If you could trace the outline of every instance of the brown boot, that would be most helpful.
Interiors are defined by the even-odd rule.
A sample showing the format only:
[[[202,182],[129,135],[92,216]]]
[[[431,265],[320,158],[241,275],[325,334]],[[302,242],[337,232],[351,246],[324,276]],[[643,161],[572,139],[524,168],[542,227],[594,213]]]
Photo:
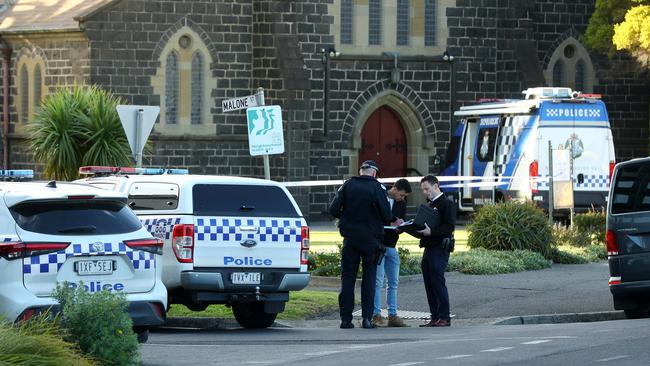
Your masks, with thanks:
[[[374,316],[373,314],[372,322],[378,327],[385,327],[386,325],[386,320],[379,314],[375,314]]]
[[[405,323],[403,319],[396,315],[395,316],[389,315],[388,320],[388,327],[409,327],[409,325]]]

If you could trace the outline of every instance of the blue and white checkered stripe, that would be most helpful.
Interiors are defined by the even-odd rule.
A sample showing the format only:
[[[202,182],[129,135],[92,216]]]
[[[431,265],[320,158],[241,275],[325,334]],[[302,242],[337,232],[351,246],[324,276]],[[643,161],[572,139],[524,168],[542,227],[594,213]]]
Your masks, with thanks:
[[[609,189],[609,175],[584,175],[584,182],[579,184],[576,177],[573,178],[574,187],[577,189],[594,188],[606,190]],[[538,189],[543,190],[548,190],[549,186],[549,182],[548,179],[543,180],[538,182]],[[548,175],[546,176],[540,178],[548,178]]]
[[[141,220],[142,223],[146,230],[152,234],[152,236],[166,240],[170,239],[172,234],[173,228],[176,225],[180,224],[182,218],[178,217],[170,217],[168,218],[153,218]]]
[[[506,118],[500,132],[497,142],[497,152],[495,166],[496,164],[496,175],[503,175],[506,166],[510,160],[516,143],[521,132],[527,120],[531,116],[516,116]]]
[[[56,273],[68,258],[85,256],[90,257],[97,256],[120,255],[126,255],[132,263],[135,270],[148,270],[155,267],[155,254],[129,248],[125,243],[121,242],[116,244],[112,243],[103,243],[104,247],[101,251],[96,251],[92,244],[71,244],[63,251],[25,258],[23,260],[23,274],[28,275],[50,273]]]
[[[195,234],[198,241],[240,241],[246,239],[255,239],[265,242],[301,242],[301,230],[302,222],[298,219],[256,219],[234,218],[220,218],[202,217],[196,219]],[[242,226],[249,226],[258,228],[256,232],[241,232],[237,229]]]

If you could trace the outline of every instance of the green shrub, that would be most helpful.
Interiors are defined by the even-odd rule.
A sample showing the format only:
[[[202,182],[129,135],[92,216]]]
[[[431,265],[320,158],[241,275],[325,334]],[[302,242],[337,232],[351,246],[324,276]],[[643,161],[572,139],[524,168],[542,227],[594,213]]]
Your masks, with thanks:
[[[53,321],[43,316],[37,316],[29,321],[18,324],[0,323],[0,365],[25,365],[44,366],[75,365],[81,366],[88,365],[94,365],[93,361],[82,354],[75,344],[63,340],[64,332],[59,326],[57,320]]]
[[[137,338],[132,329],[132,321],[127,311],[127,304],[124,293],[111,293],[104,291],[93,293],[84,291],[81,283],[75,290],[68,286],[58,286],[54,293],[55,298],[60,302],[64,319],[63,326],[68,331],[71,340],[78,344],[82,351],[105,364],[112,365],[137,365],[140,361],[139,347]]]
[[[447,269],[449,271],[456,271],[467,274],[488,275],[508,273],[542,269],[550,267],[550,262],[540,254],[527,250],[502,251],[488,250],[481,248],[476,248],[465,252],[454,253],[451,257]]]
[[[591,239],[589,233],[580,230],[575,226],[566,227],[566,226],[560,224],[556,224],[553,228],[553,236],[555,245],[563,246],[564,245],[578,247],[586,247],[591,245]]]
[[[604,243],[597,243],[589,246],[585,248],[585,252],[586,252],[589,258],[593,258],[592,261],[603,260],[608,259],[606,247]]]
[[[309,254],[309,270],[312,275],[334,277],[340,276],[341,251],[342,247],[338,245],[338,251],[334,252],[330,251],[326,252],[317,252]]]
[[[561,264],[583,264],[589,262],[585,256],[576,253],[555,248],[553,251],[552,258],[551,258],[554,263]]]
[[[606,216],[604,210],[595,210],[593,209],[588,212],[580,214],[574,216],[573,224],[574,228],[580,232],[585,233],[590,240],[589,244],[596,243],[605,243],[606,221]]]
[[[473,248],[482,248],[490,250],[529,250],[540,254],[546,258],[550,258],[552,250],[552,244],[553,240],[552,229],[544,212],[529,202],[521,202],[510,200],[495,204],[485,205],[479,210],[467,226],[468,236],[468,247]]]

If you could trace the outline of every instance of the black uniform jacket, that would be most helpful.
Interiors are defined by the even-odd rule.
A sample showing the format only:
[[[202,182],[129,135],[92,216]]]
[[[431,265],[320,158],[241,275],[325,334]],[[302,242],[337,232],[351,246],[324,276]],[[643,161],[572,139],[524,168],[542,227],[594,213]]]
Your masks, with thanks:
[[[392,209],[392,216],[391,223],[399,218],[404,220],[406,213],[407,205],[405,200],[398,202],[394,201]],[[395,230],[386,230],[384,240],[383,242],[385,247],[395,247],[399,237],[399,233]]]
[[[455,227],[455,216],[456,214],[454,204],[446,198],[444,194],[431,201],[427,202],[430,207],[438,210],[440,214],[440,224],[435,228],[431,228],[431,236],[422,237],[420,241],[420,247],[440,247],[444,238],[452,237]]]
[[[333,216],[340,219],[339,224],[339,231],[343,237],[364,240],[373,240],[381,242],[384,236],[384,224],[392,218],[385,188],[373,177],[362,175],[350,179],[338,190],[334,199],[329,206],[329,213]]]

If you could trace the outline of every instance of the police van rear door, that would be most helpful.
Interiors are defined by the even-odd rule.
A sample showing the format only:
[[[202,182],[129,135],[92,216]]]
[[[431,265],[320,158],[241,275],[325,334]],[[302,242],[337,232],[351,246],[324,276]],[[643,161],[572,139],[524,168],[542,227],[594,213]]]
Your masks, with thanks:
[[[135,293],[148,292],[154,287],[156,279],[156,251],[160,249],[132,211],[127,207],[125,200],[101,199],[91,199],[73,197],[68,199],[25,201],[10,207],[10,211],[16,223],[16,232],[22,243],[27,247],[28,253],[23,260],[23,276],[24,286],[37,296],[50,296],[57,284],[67,282],[77,287],[81,281],[90,293],[105,290],[112,292]]]
[[[295,203],[285,188],[273,185],[254,184],[194,184],[192,188],[195,235],[194,268],[209,267],[255,268],[300,268],[301,256],[301,230],[305,223]],[[241,279],[245,282],[255,282],[255,279]]]

